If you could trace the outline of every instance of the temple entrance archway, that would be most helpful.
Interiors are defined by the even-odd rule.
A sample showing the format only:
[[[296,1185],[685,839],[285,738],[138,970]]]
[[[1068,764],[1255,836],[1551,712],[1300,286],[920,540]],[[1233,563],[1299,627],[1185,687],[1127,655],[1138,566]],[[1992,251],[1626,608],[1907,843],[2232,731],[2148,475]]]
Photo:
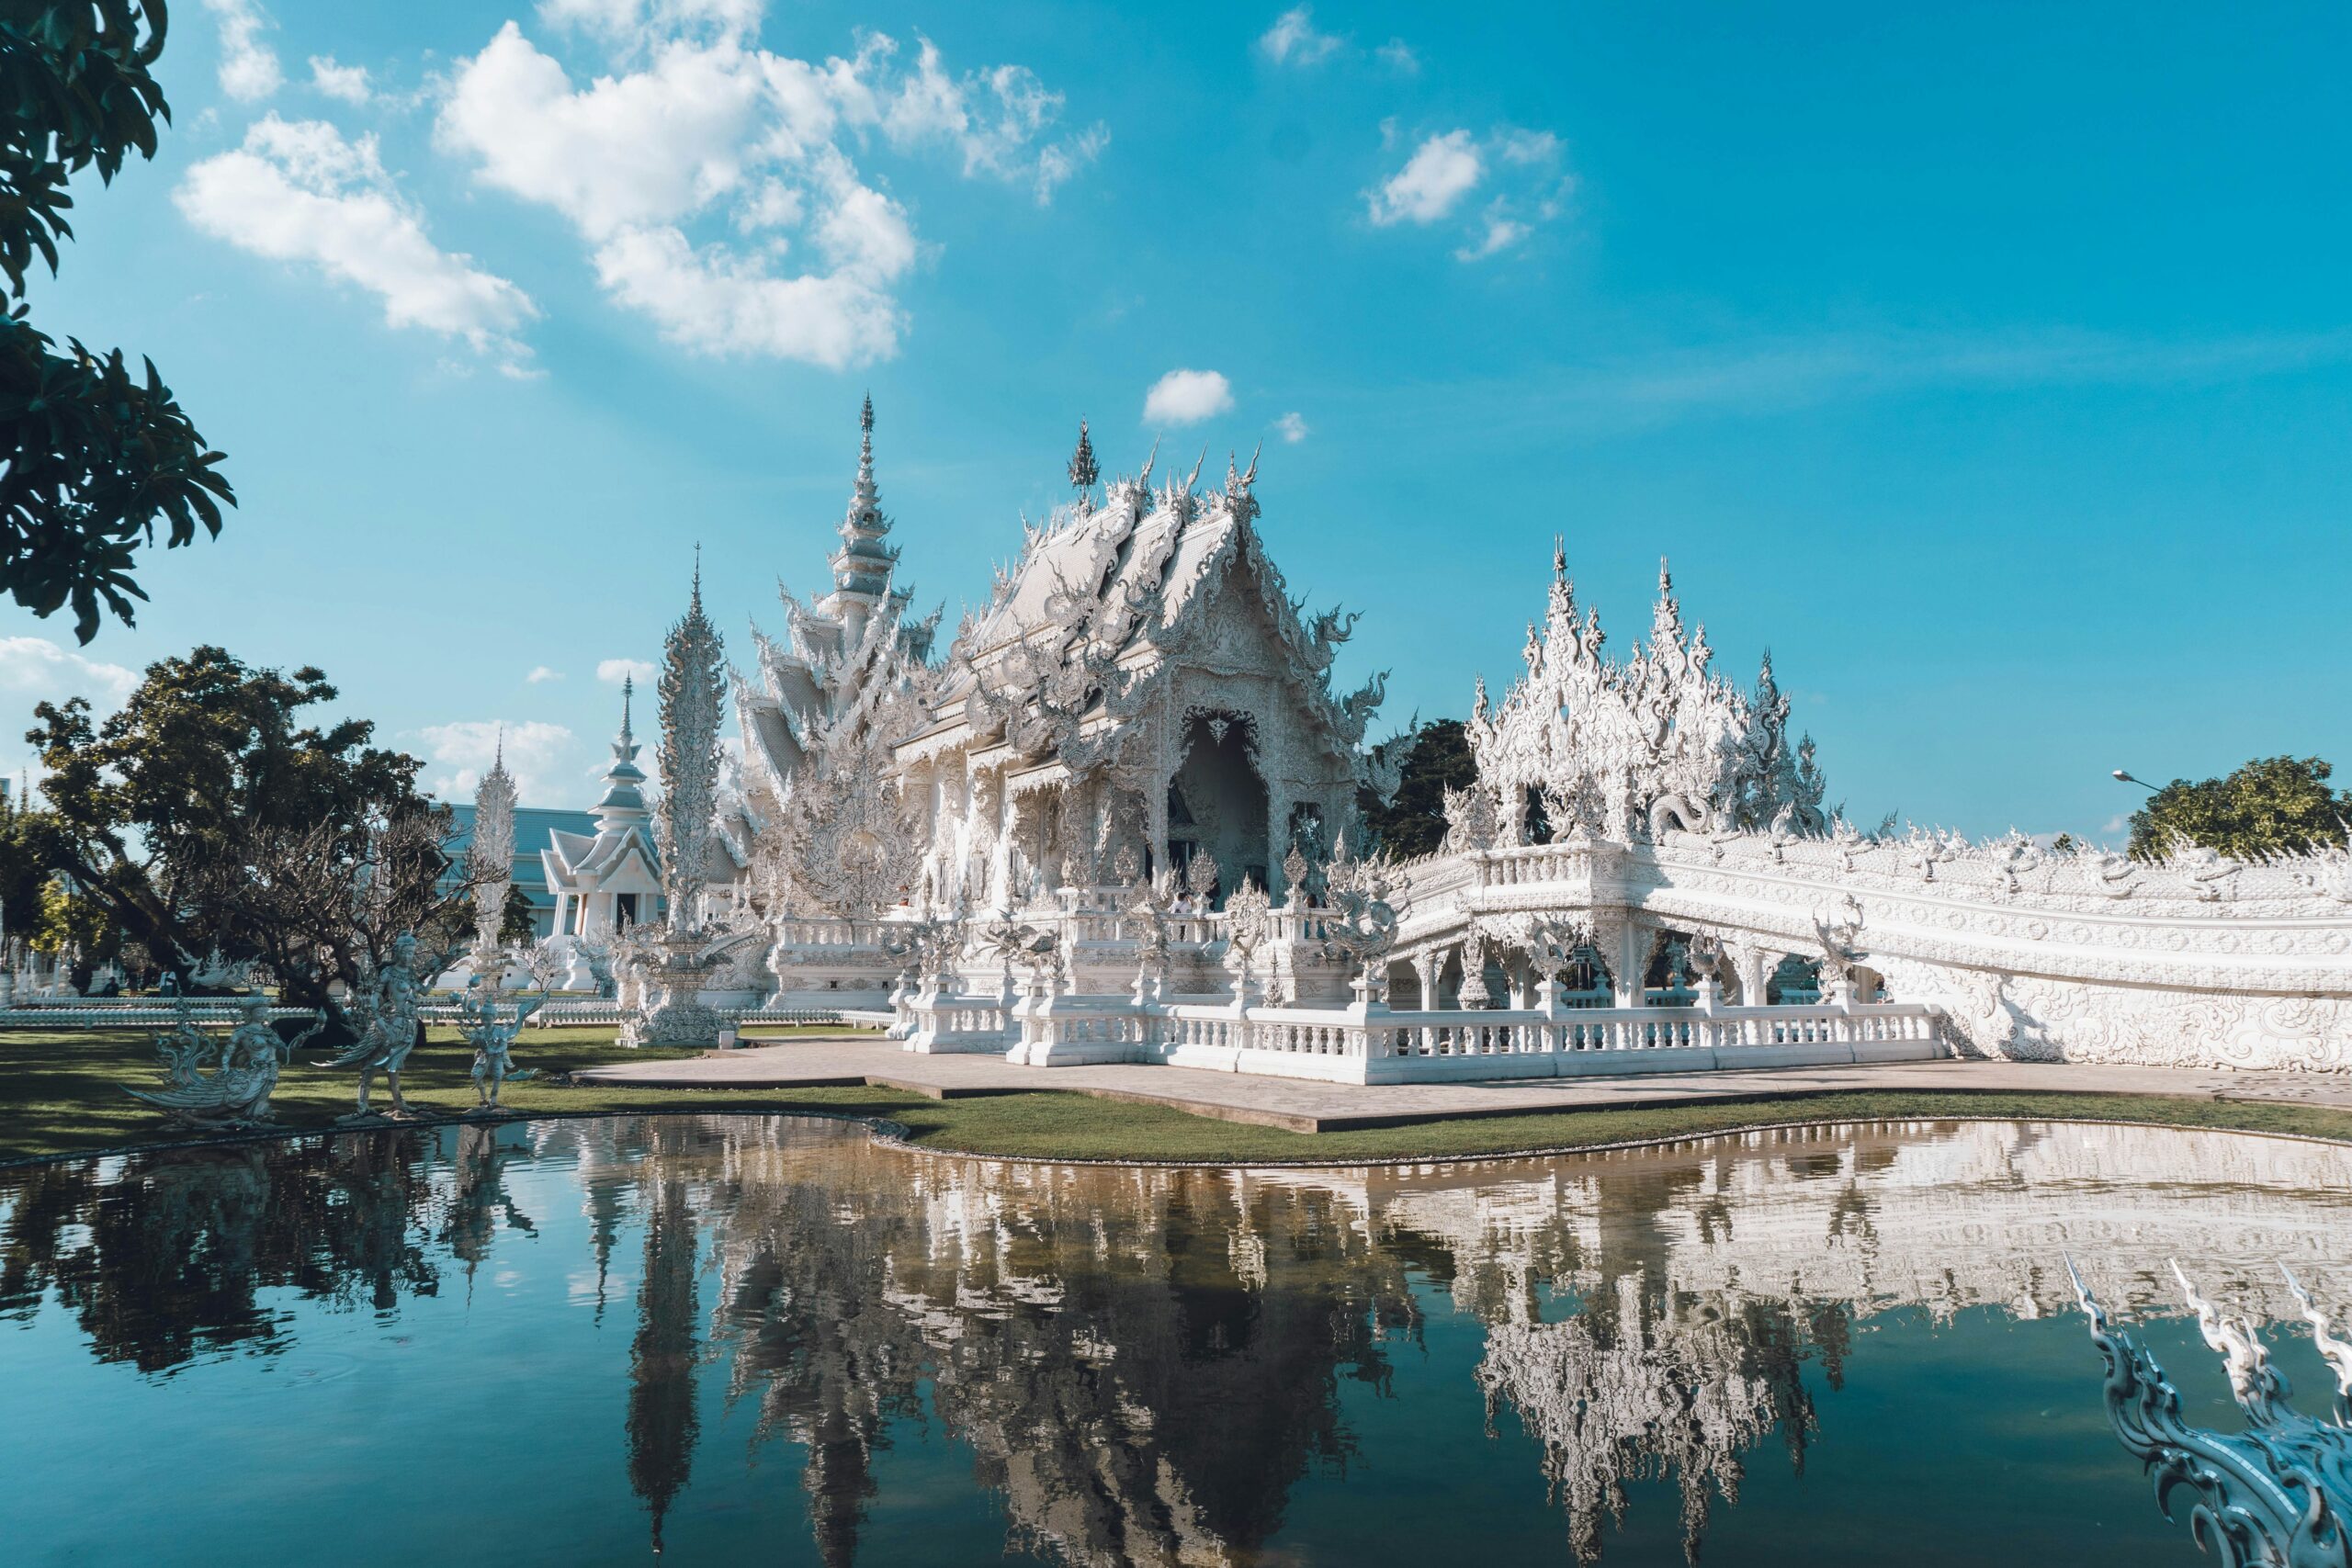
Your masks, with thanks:
[[[1269,886],[1269,791],[1252,758],[1254,732],[1248,717],[1213,712],[1187,716],[1184,758],[1170,784],[1168,803],[1170,859],[1181,884],[1187,875],[1194,857],[1204,851],[1214,857],[1218,872],[1214,899],[1216,908],[1248,877],[1263,888]]]

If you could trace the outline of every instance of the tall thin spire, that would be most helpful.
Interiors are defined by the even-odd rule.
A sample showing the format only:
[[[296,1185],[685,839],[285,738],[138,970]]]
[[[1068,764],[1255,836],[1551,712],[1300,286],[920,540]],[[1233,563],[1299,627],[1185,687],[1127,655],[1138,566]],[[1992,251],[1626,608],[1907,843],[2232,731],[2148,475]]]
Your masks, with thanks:
[[[1099,479],[1099,468],[1091,443],[1087,421],[1082,418],[1080,435],[1068,469],[1069,479],[1072,487],[1083,494],[1090,491]]]
[[[838,532],[842,543],[831,558],[835,592],[877,599],[888,592],[891,574],[899,556],[896,549],[883,543],[892,525],[879,506],[872,447],[873,410],[870,393],[863,402],[860,418],[861,442],[857,477],[848,508]]]
[[[649,816],[640,787],[647,776],[635,761],[641,749],[634,739],[632,719],[633,675],[625,674],[622,726],[611,746],[613,760],[605,775],[605,791],[594,810],[602,829],[645,822]]]

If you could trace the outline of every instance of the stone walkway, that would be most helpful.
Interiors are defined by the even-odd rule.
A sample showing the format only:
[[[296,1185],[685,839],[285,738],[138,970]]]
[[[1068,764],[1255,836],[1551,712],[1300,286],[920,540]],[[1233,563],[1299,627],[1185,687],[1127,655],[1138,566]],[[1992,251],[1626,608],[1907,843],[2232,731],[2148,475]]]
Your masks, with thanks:
[[[941,1099],[1046,1090],[1073,1091],[1117,1100],[1162,1104],[1208,1117],[1307,1133],[1553,1111],[1645,1108],[1689,1102],[1770,1100],[1859,1090],[2150,1094],[2290,1102],[2352,1111],[2352,1077],[2006,1062],[1949,1061],[1510,1082],[1379,1086],[1337,1085],[1138,1064],[1041,1068],[1011,1066],[993,1054],[929,1055],[902,1051],[895,1043],[866,1036],[808,1037],[686,1059],[610,1066],[579,1072],[581,1081],[644,1087],[736,1089],[838,1086],[883,1086]]]

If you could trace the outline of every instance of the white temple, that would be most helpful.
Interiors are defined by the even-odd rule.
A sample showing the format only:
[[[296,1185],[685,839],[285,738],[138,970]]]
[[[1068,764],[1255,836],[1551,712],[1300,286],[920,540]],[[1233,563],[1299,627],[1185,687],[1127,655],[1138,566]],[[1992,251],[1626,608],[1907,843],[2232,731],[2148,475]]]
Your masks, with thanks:
[[[646,775],[635,761],[640,749],[633,735],[630,713],[634,682],[625,677],[623,723],[612,746],[613,761],[604,776],[605,791],[592,810],[598,828],[594,836],[554,830],[541,857],[548,886],[556,898],[554,932],[559,936],[600,944],[635,925],[657,918],[662,888],[660,861],[651,834],[651,814],[642,792]]]
[[[673,1007],[699,975],[701,1008],[869,1010],[915,1050],[996,1050],[1016,1062],[1151,1061],[1363,1082],[1989,1055],[2177,1065],[2352,1068],[2352,856],[2341,851],[2246,865],[2192,850],[2163,863],[1923,832],[1862,832],[1828,805],[1810,739],[1792,737],[1769,657],[1749,690],[1724,679],[1662,571],[1647,641],[1611,660],[1596,615],[1578,606],[1558,548],[1544,621],[1530,627],[1523,674],[1497,704],[1480,682],[1467,726],[1478,783],[1450,795],[1444,851],[1407,866],[1370,858],[1358,802],[1393,791],[1417,736],[1366,739],[1385,680],[1340,694],[1329,676],[1355,616],[1305,613],[1263,547],[1254,461],[1203,490],[1199,473],[1101,480],[1085,431],[1069,468],[1075,501],[1025,531],[1020,554],[939,655],[936,616],[912,617],[875,471],[871,401],[828,591],[808,602],[784,591],[780,636],[752,632],[753,667],[730,674],[744,765],[728,776],[695,682],[664,677],[664,798],[714,805],[698,874],[661,874],[626,719],[594,841],[559,834],[546,859],[564,931],[594,941],[669,908],[662,970]],[[697,595],[668,649],[673,671],[718,660]]]

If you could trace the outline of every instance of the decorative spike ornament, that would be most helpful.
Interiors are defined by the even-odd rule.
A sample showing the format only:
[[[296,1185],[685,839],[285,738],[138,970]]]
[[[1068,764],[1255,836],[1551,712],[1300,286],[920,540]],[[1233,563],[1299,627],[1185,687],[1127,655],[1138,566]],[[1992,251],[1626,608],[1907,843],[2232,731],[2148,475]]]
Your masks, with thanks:
[[[1100,478],[1099,468],[1091,445],[1087,422],[1081,418],[1080,433],[1068,468],[1069,479],[1072,487],[1083,495],[1090,492]]]
[[[482,973],[497,953],[504,904],[512,880],[516,794],[514,780],[503,765],[503,726],[493,766],[478,785],[468,862],[474,890],[476,937],[474,959],[477,975]]]
[[[663,791],[662,803],[668,852],[663,873],[668,927],[673,933],[690,931],[696,925],[712,825],[718,774],[724,663],[721,637],[707,616],[700,596],[698,552],[688,612],[667,634],[659,687],[661,734],[658,759]]]

